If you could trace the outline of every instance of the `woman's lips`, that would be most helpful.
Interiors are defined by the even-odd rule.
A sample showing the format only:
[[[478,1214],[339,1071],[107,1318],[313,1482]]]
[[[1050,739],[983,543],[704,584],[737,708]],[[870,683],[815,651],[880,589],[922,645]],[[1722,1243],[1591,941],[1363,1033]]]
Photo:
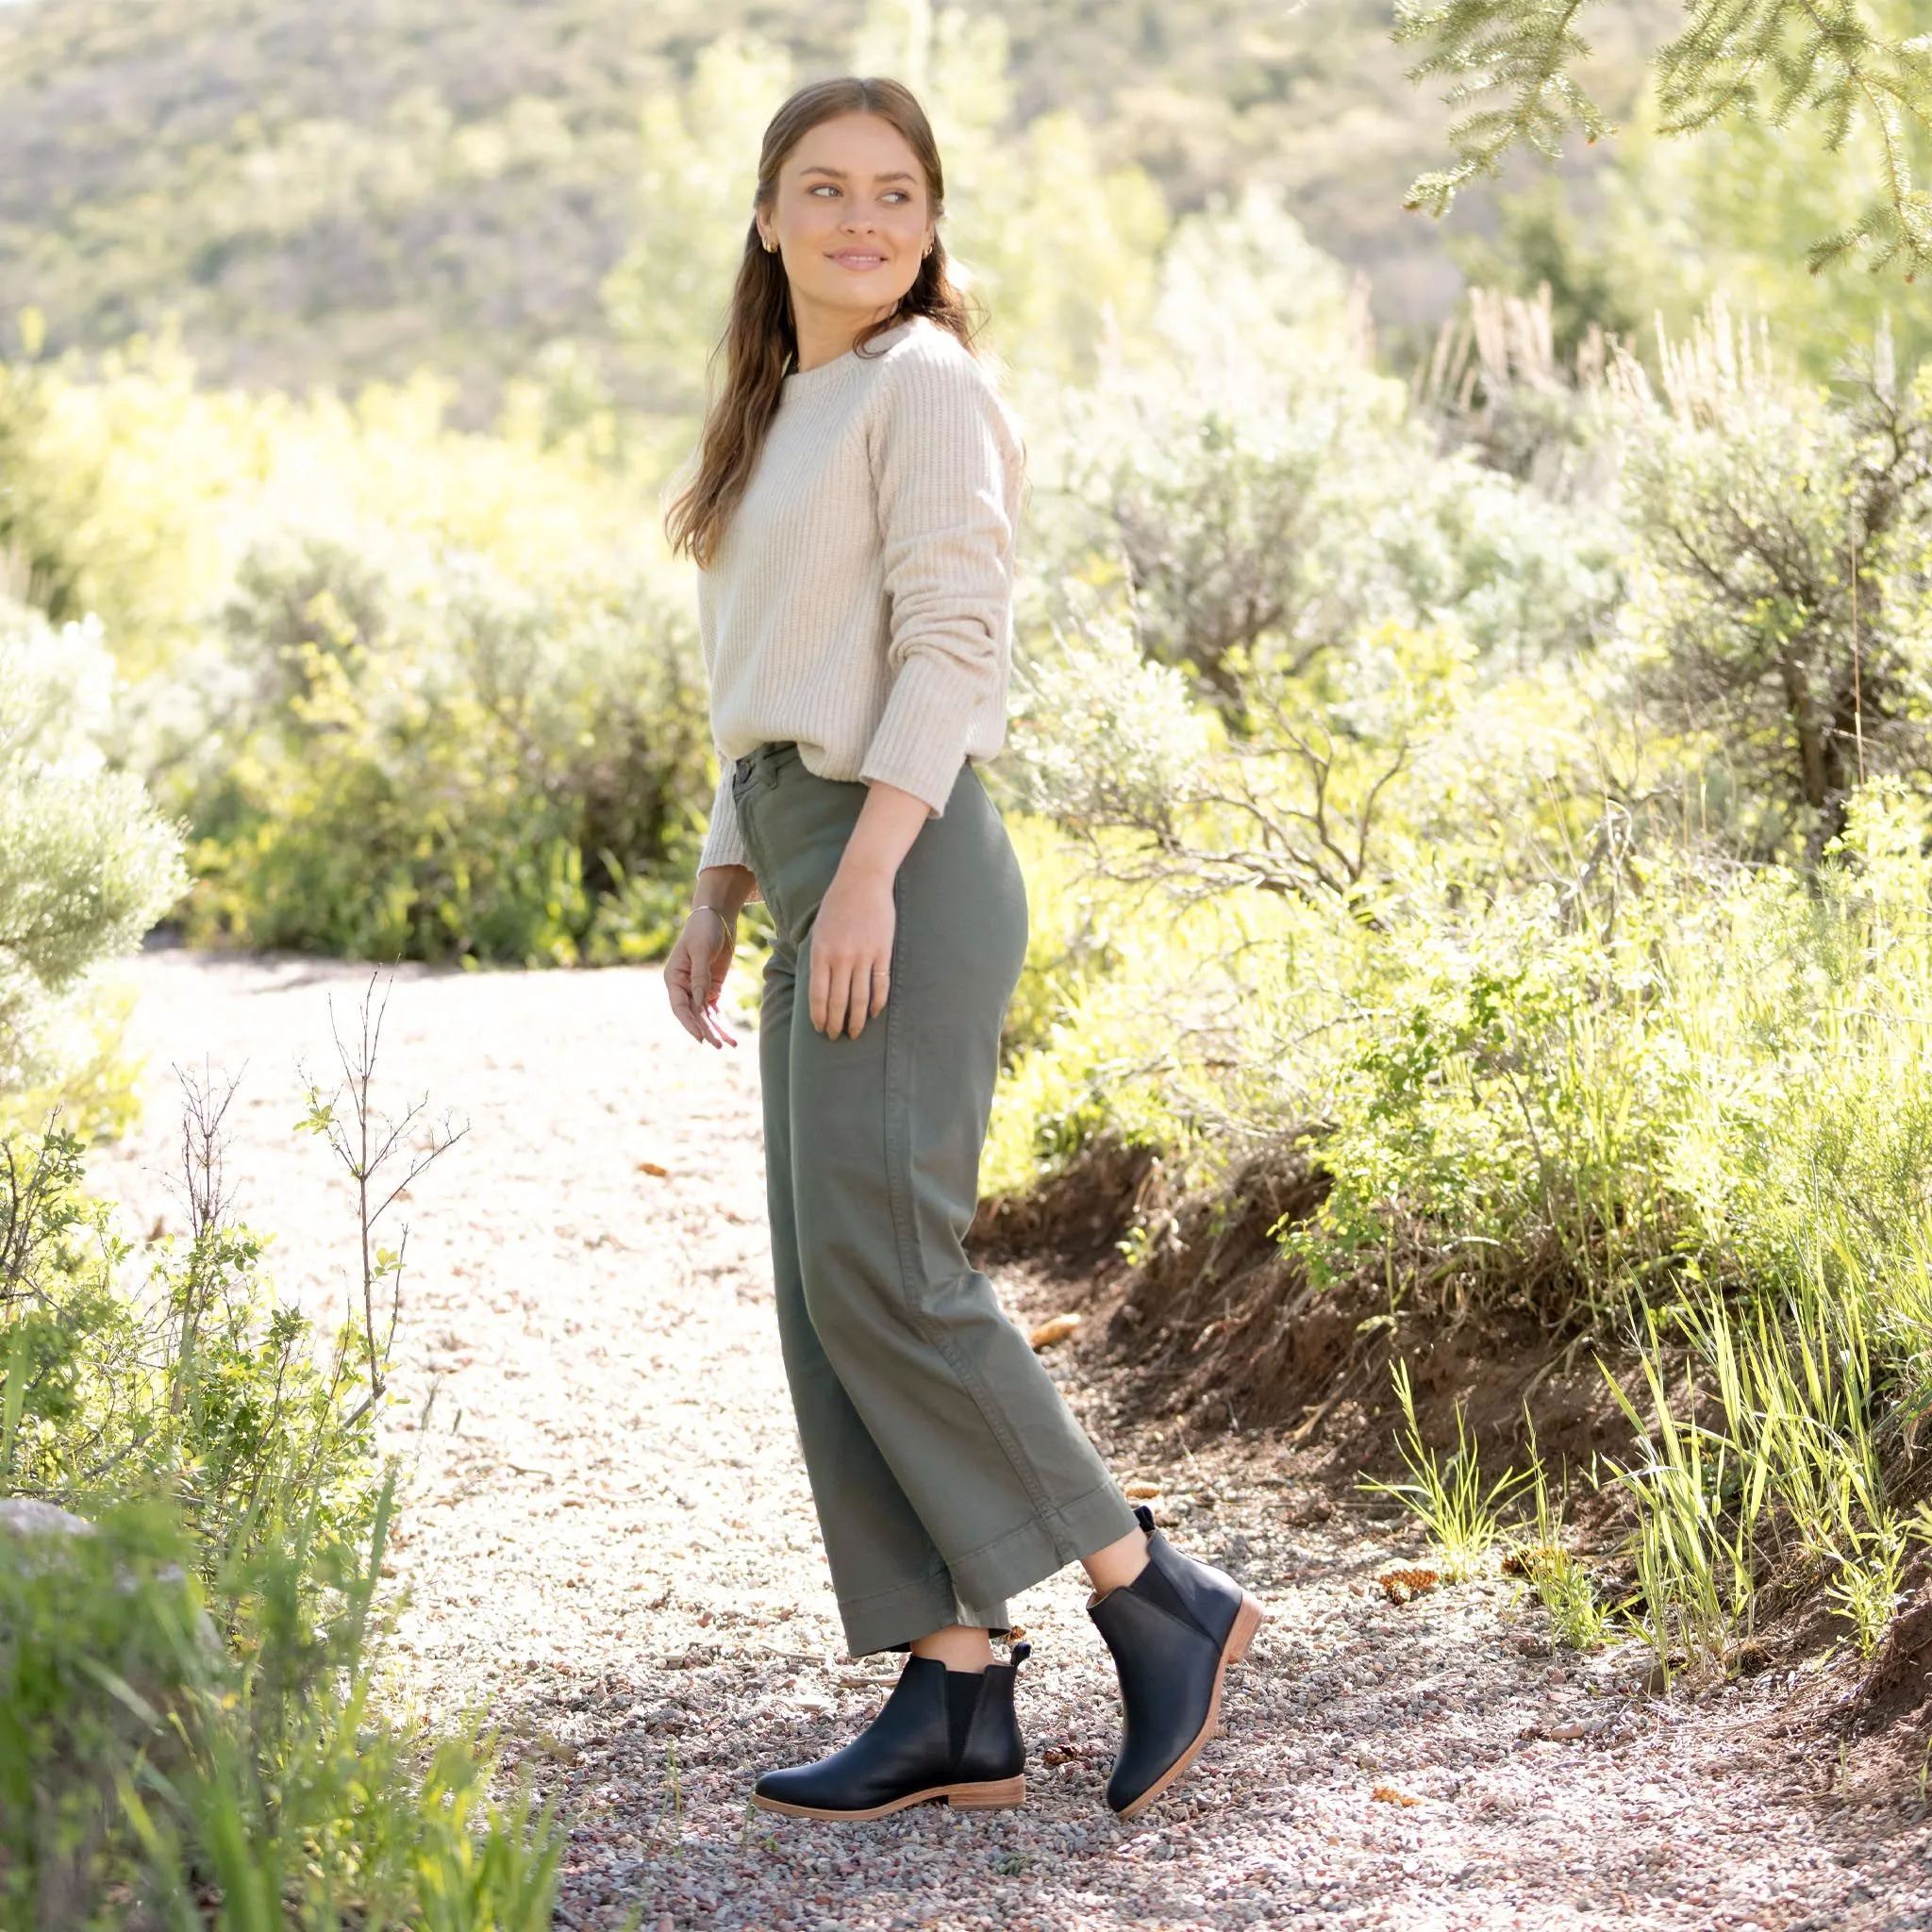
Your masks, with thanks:
[[[883,264],[884,257],[878,253],[864,251],[840,251],[833,254],[830,258],[840,265],[856,270],[867,270]]]

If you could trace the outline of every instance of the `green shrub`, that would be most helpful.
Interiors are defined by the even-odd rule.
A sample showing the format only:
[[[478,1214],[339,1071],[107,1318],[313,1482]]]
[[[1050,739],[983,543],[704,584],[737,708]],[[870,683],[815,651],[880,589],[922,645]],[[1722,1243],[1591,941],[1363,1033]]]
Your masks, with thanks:
[[[8,1378],[0,1479],[12,1493],[44,1498],[86,1515],[128,1497],[162,1497],[190,1532],[204,1582],[248,1554],[288,1495],[300,1494],[313,1551],[354,1552],[367,1540],[375,1504],[374,1433],[369,1416],[351,1421],[367,1378],[345,1329],[319,1357],[311,1324],[298,1310],[276,1305],[259,1266],[265,1242],[200,1195],[192,1236],[151,1244],[137,1282],[134,1253],[114,1235],[108,1209],[82,1191],[83,1147],[75,1135],[53,1130],[36,1143],[12,1141],[0,1148],[0,1365]]]
[[[522,589],[478,557],[311,540],[249,558],[225,620],[228,644],[204,697],[219,733],[194,793],[196,884],[190,927],[195,937],[367,957],[552,964],[650,956],[667,945],[688,886],[713,771],[696,639],[690,623],[640,582],[562,581],[541,592]]]
[[[1071,408],[1045,530],[1058,582],[1028,592],[1012,756],[1018,798],[1080,841],[1091,865],[1091,913],[1121,937],[1103,975],[1066,1004],[1078,1018],[1017,1059],[994,1122],[1002,1174],[1131,1117],[1172,1147],[1241,1148],[1298,1126],[1331,1185],[1316,1220],[1283,1236],[1318,1277],[1371,1271],[1396,1292],[1527,1307],[1553,1326],[1607,1332],[1694,1278],[1781,1285],[1801,1250],[1887,1246],[1873,1227],[1923,1224],[1924,1045],[1917,1019],[1926,875],[1907,791],[1857,787],[1859,731],[1869,771],[1918,785],[1929,500],[1923,386],[1879,375],[1857,412],[1789,384],[1720,317],[1667,353],[1663,404],[1629,362],[1569,414],[1626,484],[1620,513],[1570,473],[1562,494],[1439,454],[1383,385],[1354,363],[1318,289],[1311,302],[1282,292],[1227,355],[1153,373],[1128,367]],[[1830,798],[1792,805],[1793,702],[1816,711]],[[1226,301],[1242,313],[1266,286],[1231,249]],[[1832,1174],[1846,1205],[1813,1212],[1810,1174]],[[1739,846],[1808,863],[1740,870]],[[1795,574],[1783,604],[1765,587],[1786,553]],[[1653,708],[1668,689],[1676,736],[1658,736]],[[1729,732],[1723,799],[1712,747]],[[1611,614],[1626,565],[1638,592]]]
[[[122,1924],[133,1907],[166,1924],[192,1925],[213,1891],[237,1927],[422,1924],[494,1930],[548,1925],[560,1841],[550,1819],[488,1798],[491,1747],[472,1729],[445,1740],[417,1730],[375,1688],[390,1611],[377,1591],[396,1474],[376,1459],[367,1363],[347,1328],[322,1351],[300,1312],[276,1307],[260,1269],[262,1241],[227,1219],[213,1164],[189,1159],[190,1236],[150,1250],[144,1272],[82,1189],[79,1139],[58,1132],[0,1146],[0,1491],[75,1509],[93,1533],[25,1538],[0,1529],[0,1919],[61,1927]],[[208,1145],[220,1108],[190,1094],[191,1144]]]
[[[1625,446],[1622,468],[1633,530],[1632,593],[1624,617],[1641,686],[1668,725],[1706,757],[1713,770],[1703,805],[1752,856],[1797,858],[1811,866],[1843,827],[1848,798],[1865,779],[1897,774],[1922,783],[1931,744],[1932,659],[1923,604],[1932,527],[1932,370],[1913,386],[1882,367],[1848,407],[1783,369],[1766,342],[1732,324],[1722,306],[1681,343],[1667,344],[1657,389],[1628,355],[1612,365]]]
[[[75,622],[56,631],[37,613],[0,596],[0,1127],[37,1117],[62,1098],[69,1077],[92,1096],[85,1111],[91,1125],[123,1109],[125,1080],[112,1070],[112,1019],[92,1007],[101,963],[133,945],[179,892],[184,883],[177,833],[162,822],[135,777],[108,770],[97,741],[110,699],[111,669],[98,625]]]

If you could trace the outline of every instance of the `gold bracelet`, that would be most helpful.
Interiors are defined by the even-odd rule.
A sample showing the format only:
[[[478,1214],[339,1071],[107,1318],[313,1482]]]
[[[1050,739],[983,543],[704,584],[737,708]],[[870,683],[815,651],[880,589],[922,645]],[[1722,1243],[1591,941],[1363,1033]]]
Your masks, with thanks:
[[[691,908],[693,913],[700,910],[709,911],[721,920],[721,924],[729,935],[730,923],[717,907],[700,902]]]

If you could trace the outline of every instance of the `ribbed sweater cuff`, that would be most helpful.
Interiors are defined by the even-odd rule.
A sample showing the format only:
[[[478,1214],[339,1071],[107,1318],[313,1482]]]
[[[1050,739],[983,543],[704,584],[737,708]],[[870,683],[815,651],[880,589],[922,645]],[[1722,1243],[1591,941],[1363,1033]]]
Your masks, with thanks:
[[[982,674],[928,656],[913,656],[905,661],[895,676],[882,717],[871,740],[858,774],[863,781],[881,780],[923,798],[936,817],[943,812],[965,757],[965,745]]]
[[[708,832],[698,864],[698,871],[713,866],[734,865],[750,868],[751,861],[742,839],[731,788],[731,767],[727,762],[716,791]]]

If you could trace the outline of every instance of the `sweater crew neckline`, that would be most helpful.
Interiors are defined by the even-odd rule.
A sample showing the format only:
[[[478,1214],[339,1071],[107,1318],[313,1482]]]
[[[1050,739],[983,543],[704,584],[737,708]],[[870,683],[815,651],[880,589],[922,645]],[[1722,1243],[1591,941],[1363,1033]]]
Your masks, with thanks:
[[[791,370],[784,377],[784,391],[788,394],[808,393],[835,383],[854,369],[869,365],[877,359],[884,345],[897,339],[924,318],[915,314],[905,318],[867,341],[862,355],[858,348],[848,349],[837,357],[806,371]]]

